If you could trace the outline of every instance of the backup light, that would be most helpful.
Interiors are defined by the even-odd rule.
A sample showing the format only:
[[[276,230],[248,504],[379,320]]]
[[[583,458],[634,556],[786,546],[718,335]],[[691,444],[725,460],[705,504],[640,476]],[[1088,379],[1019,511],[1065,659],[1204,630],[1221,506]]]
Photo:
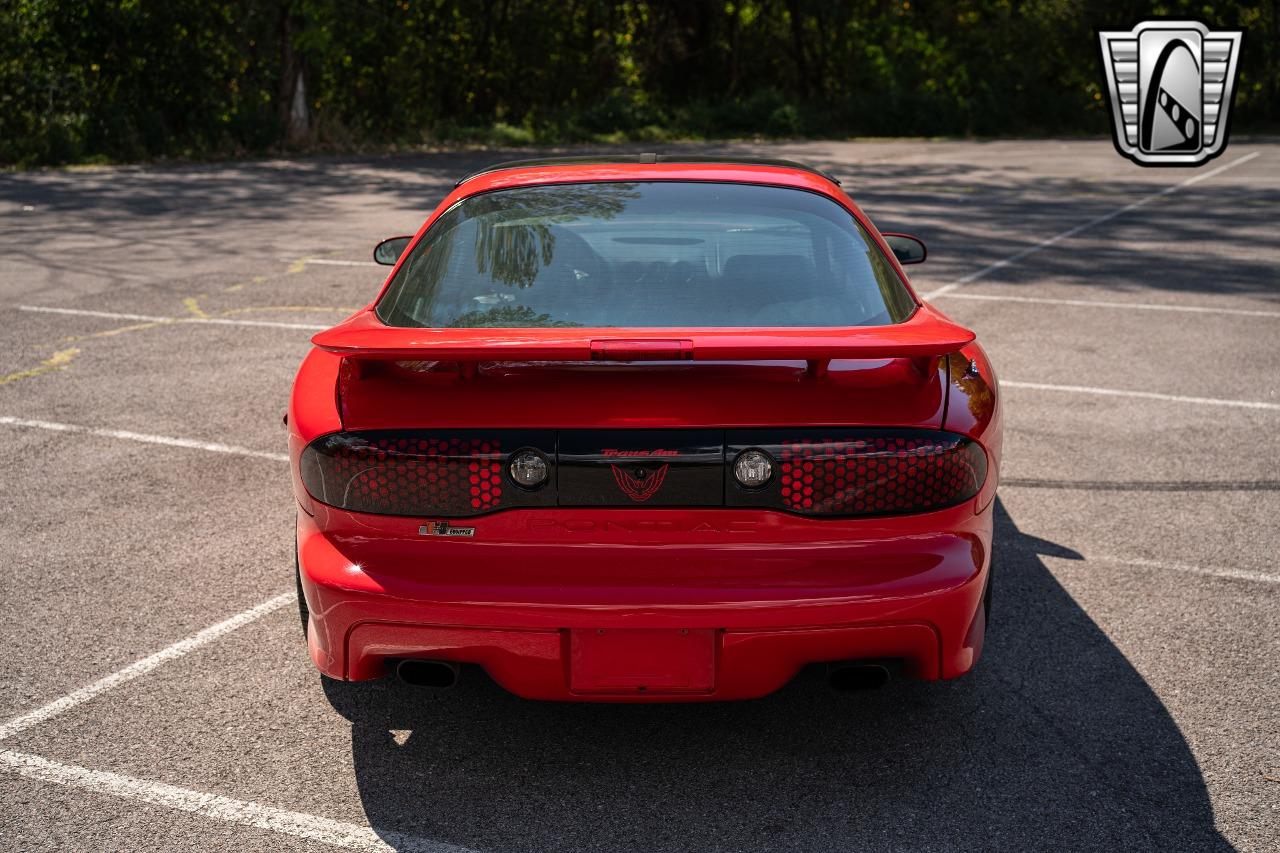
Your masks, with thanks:
[[[760,488],[769,482],[773,473],[773,466],[770,457],[761,450],[749,449],[739,454],[734,463],[733,470],[736,480],[745,488]]]
[[[509,465],[509,472],[512,479],[517,485],[527,489],[536,489],[543,485],[548,480],[549,468],[548,463],[541,453],[531,450],[522,450],[512,456]]]

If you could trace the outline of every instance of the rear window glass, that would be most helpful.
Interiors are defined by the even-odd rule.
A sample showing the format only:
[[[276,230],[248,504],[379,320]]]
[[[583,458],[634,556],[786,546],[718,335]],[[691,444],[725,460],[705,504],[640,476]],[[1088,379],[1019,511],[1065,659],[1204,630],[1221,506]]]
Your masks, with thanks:
[[[891,266],[853,217],[834,201],[803,190],[730,183],[640,182],[636,183],[586,183],[506,189],[467,198],[443,214],[411,252],[377,306],[377,314],[387,325],[409,327],[823,327],[888,325],[908,318],[915,305]]]

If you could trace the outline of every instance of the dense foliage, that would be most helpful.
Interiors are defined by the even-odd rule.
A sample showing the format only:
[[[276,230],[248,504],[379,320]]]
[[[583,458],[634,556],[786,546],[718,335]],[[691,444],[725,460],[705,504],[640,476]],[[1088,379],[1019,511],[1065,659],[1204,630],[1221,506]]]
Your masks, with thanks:
[[[0,4],[0,162],[29,165],[101,159],[130,160],[167,156],[219,156],[295,147],[334,148],[473,140],[510,143],[748,135],[887,135],[1101,133],[1107,129],[1095,28],[1127,27],[1147,17],[1170,16],[1247,29],[1233,124],[1268,129],[1280,123],[1280,14],[1276,0],[1230,3],[1027,0],[344,0],[3,0]]]

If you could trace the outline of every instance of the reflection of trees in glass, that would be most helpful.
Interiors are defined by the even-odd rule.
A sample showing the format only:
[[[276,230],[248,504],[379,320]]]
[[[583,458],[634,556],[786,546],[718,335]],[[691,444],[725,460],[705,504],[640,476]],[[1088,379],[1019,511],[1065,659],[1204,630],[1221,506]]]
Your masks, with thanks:
[[[586,218],[612,219],[640,195],[636,183],[586,183],[496,191],[472,197],[442,216],[398,274],[394,302],[385,309],[399,324],[422,325],[436,300],[436,293],[448,274],[457,244],[468,242],[460,231],[469,222],[475,225],[475,273],[490,275],[495,281],[523,288],[533,285],[541,269],[554,260],[556,238],[552,226]],[[480,319],[495,316],[493,311],[474,311],[462,316],[455,325],[499,325]],[[549,322],[525,325],[555,325]]]
[[[594,183],[502,191],[478,196],[464,203],[466,215],[476,220],[475,260],[478,273],[488,273],[495,281],[522,288],[532,286],[542,268],[550,265],[554,257],[556,238],[552,226],[565,224],[581,219],[609,220],[624,210],[628,201],[638,199],[639,193],[634,183]]]
[[[982,422],[989,418],[994,407],[994,392],[982,376],[969,372],[969,359],[960,354],[955,354],[948,359],[948,370],[951,380],[964,391],[970,413],[976,421]]]
[[[867,258],[874,272],[876,281],[892,322],[899,322],[909,315],[914,306],[906,295],[904,289],[899,283],[897,274],[884,255],[869,238],[863,237],[867,251]]]
[[[548,314],[537,314],[527,306],[499,306],[488,309],[471,311],[460,315],[449,325],[453,328],[526,328],[549,327],[577,327],[583,325],[575,322],[554,319]]]
[[[443,280],[450,263],[457,238],[454,234],[462,220],[460,214],[452,223],[445,223],[442,219],[435,227],[443,229],[437,237],[424,240],[402,268],[393,286],[395,295],[391,310],[410,325],[422,325],[421,318],[429,314],[436,297],[436,292]]]

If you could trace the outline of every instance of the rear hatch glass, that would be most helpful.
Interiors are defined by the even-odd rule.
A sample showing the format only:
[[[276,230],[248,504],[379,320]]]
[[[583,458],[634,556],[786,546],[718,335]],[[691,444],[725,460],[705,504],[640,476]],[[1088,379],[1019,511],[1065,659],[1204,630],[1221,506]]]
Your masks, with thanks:
[[[619,327],[840,327],[889,325],[907,319],[915,308],[913,300],[883,254],[848,211],[832,200],[805,190],[744,184],[677,182],[595,182],[505,189],[468,197],[443,214],[415,246],[375,308],[380,320],[391,326],[444,328]]]

